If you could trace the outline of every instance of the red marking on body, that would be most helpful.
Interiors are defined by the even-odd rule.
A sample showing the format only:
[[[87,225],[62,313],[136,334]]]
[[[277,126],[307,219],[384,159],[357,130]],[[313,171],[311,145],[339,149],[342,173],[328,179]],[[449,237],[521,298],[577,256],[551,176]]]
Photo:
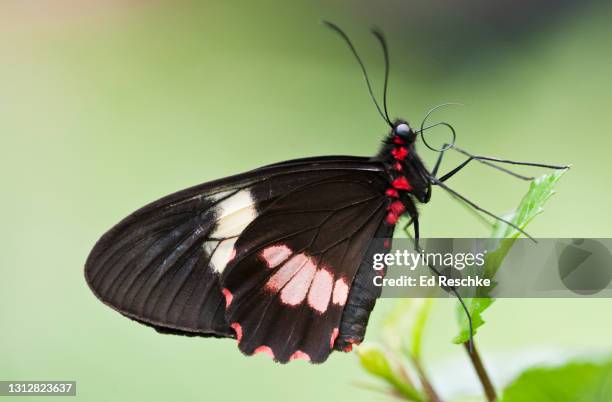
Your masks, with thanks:
[[[395,170],[398,171],[402,171],[403,169],[403,168],[400,162],[395,162],[394,167]]]
[[[349,344],[347,345],[342,348],[343,352],[348,352],[352,351],[353,347],[353,345],[351,344]]]
[[[325,269],[321,269],[316,272],[308,293],[308,304],[314,309],[322,313],[326,311],[332,294],[332,287],[333,277],[331,273]]]
[[[405,147],[400,147],[402,146],[395,148],[391,151],[391,153],[395,159],[400,160],[404,160],[408,154],[408,149]]]
[[[393,180],[392,185],[395,189],[410,191],[413,189],[413,188],[405,176],[400,176]]]
[[[332,302],[337,305],[344,306],[346,302],[348,296],[349,288],[344,278],[340,278],[335,281],[333,292]]]
[[[354,338],[350,338],[346,340],[351,344],[357,345],[361,344],[362,340],[360,339]]]
[[[282,302],[289,305],[297,305],[304,301],[307,294],[316,271],[316,266],[310,258],[306,257],[306,262],[301,266],[299,270],[289,281],[286,286],[282,288],[280,296]]]
[[[335,342],[339,334],[339,330],[338,328],[334,328],[331,335],[330,340],[330,349],[333,349]]]
[[[236,336],[237,341],[240,342],[242,338],[243,332],[242,333],[242,328],[240,324],[236,322],[235,322],[230,325],[232,329],[234,329]]]
[[[400,215],[405,211],[405,207],[403,203],[400,200],[392,202],[387,209],[396,215]]]
[[[395,225],[397,222],[399,218],[399,217],[391,212],[389,212],[386,217],[386,223],[390,225]]]
[[[289,361],[292,361],[297,359],[301,359],[306,361],[310,361],[311,360],[309,355],[299,350],[295,352],[290,356]]]
[[[390,197],[397,198],[399,197],[399,194],[397,190],[393,188],[390,188],[386,190],[385,194]]]
[[[233,299],[233,295],[232,294],[227,288],[223,288],[222,293],[224,295],[226,303],[226,308],[229,307]]]
[[[383,243],[383,247],[386,248],[390,248],[391,244],[389,240],[390,239],[385,239]]]
[[[394,225],[405,210],[405,206],[402,202],[398,200],[391,203],[387,208],[389,212],[386,218],[386,222],[391,225]]]
[[[393,137],[393,141],[396,145],[397,144],[401,145],[406,143],[406,141],[402,138],[401,137],[396,135],[396,136]]]
[[[275,357],[273,352],[271,348],[269,346],[263,345],[258,347],[254,350],[253,354],[263,353],[273,358]]]
[[[291,256],[292,252],[286,245],[281,244],[267,247],[261,252],[261,257],[266,263],[269,268],[273,268],[279,265],[285,261]]]

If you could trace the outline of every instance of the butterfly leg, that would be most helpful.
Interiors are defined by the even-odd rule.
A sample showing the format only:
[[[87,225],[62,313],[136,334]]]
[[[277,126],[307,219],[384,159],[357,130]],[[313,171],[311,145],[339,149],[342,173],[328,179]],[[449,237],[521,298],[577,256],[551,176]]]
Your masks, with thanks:
[[[484,156],[480,156],[474,155],[464,150],[453,145],[450,148],[468,157],[468,159],[458,166],[438,179],[443,182],[444,182],[466,166],[470,161],[475,160],[488,166],[501,171],[517,178],[528,181],[533,180],[534,176],[525,176],[497,165],[494,163],[500,163],[523,166],[541,167],[551,169],[566,169],[570,166],[554,165],[537,163],[516,161]],[[432,175],[436,176],[437,172],[438,165],[437,163]],[[440,161],[442,158],[442,153],[437,160]]]
[[[443,182],[449,179],[458,172],[462,169],[470,162],[475,158],[468,158],[468,159],[438,179],[442,182]]]
[[[414,225],[415,234],[415,238],[418,238],[418,212],[414,203],[407,195],[402,195],[401,200],[406,209],[405,214],[409,215],[409,221],[404,225],[403,230],[407,236],[414,239],[408,231],[409,227]]]
[[[533,177],[525,176],[499,166],[471,154],[466,154],[468,155],[468,159],[438,179],[443,182],[449,179],[466,166],[473,160],[477,160],[482,163],[488,166],[501,171],[522,180],[533,180]],[[444,152],[443,151],[440,155],[432,173],[433,176],[437,176],[437,172],[439,168]],[[457,150],[454,146],[450,148]]]
[[[444,152],[440,152],[434,167],[432,171],[432,174],[435,178],[436,177],[444,155],[446,151],[442,151]],[[443,148],[446,148],[449,144],[444,143]]]
[[[522,229],[517,226],[511,222],[479,206],[478,205],[457,192],[446,185],[438,179],[434,177],[429,177],[433,185],[437,185],[445,190],[458,199],[464,202],[468,205],[476,210],[485,214],[493,218],[510,226],[527,237],[536,242],[534,238]]]
[[[418,217],[414,217],[413,220],[414,239],[415,247],[417,250],[417,252],[421,252],[420,244],[419,239],[420,241],[419,222]]]
[[[467,160],[456,167],[449,172],[442,176],[439,180],[443,182],[447,180],[466,166],[470,162],[476,158],[470,156]],[[446,151],[442,151],[439,155],[435,165],[432,171],[432,176],[436,177],[439,169],[444,155]],[[444,144],[443,147],[444,149],[449,148],[454,148],[453,146],[448,144]],[[499,167],[495,165],[491,164],[490,165],[495,168],[499,168]],[[517,175],[521,178],[527,179],[525,176]],[[514,174],[514,172],[507,171],[511,174]],[[506,171],[507,169],[500,168],[502,170]]]
[[[524,166],[529,166],[560,170],[561,169],[567,169],[570,167],[566,165],[557,165],[528,162],[516,161],[498,158],[494,157],[480,156],[474,155],[460,148],[453,145],[451,148],[458,152],[463,154],[473,159],[493,167],[499,168],[500,167],[486,162],[493,162]]]
[[[455,286],[451,286],[446,289],[453,293],[458,300],[462,307],[466,315],[468,321],[469,331],[469,349],[471,354],[473,348],[473,329],[472,318],[470,313],[463,299],[460,295],[457,290]],[[418,216],[414,215],[416,216],[411,216],[411,221],[413,222],[414,230],[414,237],[413,241],[415,249],[418,253],[425,251],[420,248],[420,236],[419,229]],[[442,275],[440,271],[432,264],[428,262],[429,269],[438,277]]]
[[[404,225],[403,230],[407,235],[410,235],[408,231],[409,227],[414,223],[414,218],[412,217],[410,217],[409,221]]]

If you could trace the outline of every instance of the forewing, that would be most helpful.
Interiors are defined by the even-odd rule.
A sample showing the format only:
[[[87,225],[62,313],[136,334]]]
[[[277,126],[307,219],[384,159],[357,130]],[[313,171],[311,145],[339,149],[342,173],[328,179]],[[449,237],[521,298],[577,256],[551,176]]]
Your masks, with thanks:
[[[221,292],[219,277],[233,257],[234,245],[247,226],[258,219],[258,215],[278,199],[306,185],[358,171],[374,176],[380,167],[364,158],[352,157],[327,157],[290,161],[262,168],[243,174],[207,183],[167,196],[131,214],[108,232],[98,241],[88,258],[85,269],[86,280],[98,298],[124,315],[167,332],[179,332],[202,335],[235,337],[235,332],[228,324],[225,314],[225,300]]]

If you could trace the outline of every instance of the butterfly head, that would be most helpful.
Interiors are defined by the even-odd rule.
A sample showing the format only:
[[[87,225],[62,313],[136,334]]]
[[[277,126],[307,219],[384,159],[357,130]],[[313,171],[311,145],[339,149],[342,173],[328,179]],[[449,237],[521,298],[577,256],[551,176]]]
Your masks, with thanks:
[[[393,135],[397,137],[407,144],[411,144],[415,142],[417,135],[415,131],[414,131],[406,121],[401,120],[397,120],[393,125]]]

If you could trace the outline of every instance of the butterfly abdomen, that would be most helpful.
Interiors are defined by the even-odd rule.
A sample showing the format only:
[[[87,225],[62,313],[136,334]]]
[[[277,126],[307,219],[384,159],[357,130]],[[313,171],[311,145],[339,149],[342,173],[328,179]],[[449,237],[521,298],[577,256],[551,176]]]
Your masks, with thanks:
[[[342,315],[342,319],[340,325],[340,334],[335,341],[334,349],[344,351],[350,351],[354,345],[359,345],[364,338],[370,314],[376,302],[382,291],[381,287],[374,286],[374,277],[384,275],[386,269],[380,270],[373,270],[373,263],[374,254],[381,253],[387,251],[391,248],[393,232],[395,226],[387,224],[383,222],[379,227],[367,250],[353,281],[345,308]]]

